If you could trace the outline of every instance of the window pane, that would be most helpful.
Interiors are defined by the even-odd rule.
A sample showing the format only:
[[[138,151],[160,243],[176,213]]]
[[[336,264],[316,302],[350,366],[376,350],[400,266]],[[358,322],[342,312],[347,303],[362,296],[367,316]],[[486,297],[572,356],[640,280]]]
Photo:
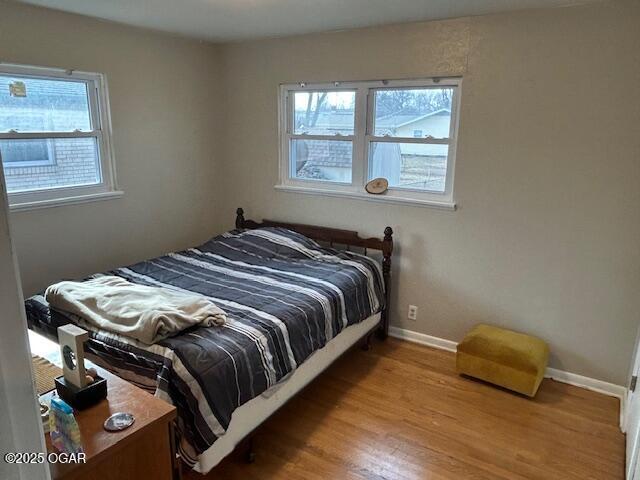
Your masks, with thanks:
[[[448,145],[381,142],[371,142],[369,154],[370,179],[381,177],[386,178],[389,182],[390,187],[417,189],[435,192],[444,192],[446,176],[448,151]]]
[[[39,139],[35,140],[20,140],[4,141],[1,145],[2,160],[6,166],[28,166],[53,164],[54,160],[52,151],[53,141],[49,139]]]
[[[0,132],[15,130],[19,132],[70,132],[75,130],[90,131],[91,127],[87,89],[85,82],[62,80],[40,79],[16,76],[0,75]]]
[[[300,179],[351,183],[352,173],[352,157],[353,149],[351,141],[313,140],[305,140],[293,139],[290,146],[290,159],[291,177]]]
[[[409,89],[381,89],[375,91],[375,106],[374,135],[413,138],[424,138],[428,137],[441,138],[448,138],[449,134],[453,88],[413,88]]]
[[[354,125],[355,91],[341,91],[335,92],[321,91],[319,92],[294,92],[294,134],[332,135],[339,134],[346,135],[354,135]]]
[[[96,138],[62,138],[64,139],[10,140],[0,140],[0,150],[8,193],[62,187],[89,185],[100,183],[101,179],[99,158]]]

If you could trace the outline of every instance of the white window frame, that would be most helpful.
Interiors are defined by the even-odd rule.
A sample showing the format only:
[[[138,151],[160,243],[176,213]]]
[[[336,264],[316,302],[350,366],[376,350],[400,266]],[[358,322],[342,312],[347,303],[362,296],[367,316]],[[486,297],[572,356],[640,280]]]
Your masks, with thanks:
[[[100,170],[100,183],[78,186],[56,187],[29,191],[8,193],[8,197],[11,210],[24,210],[115,198],[122,196],[123,192],[118,190],[112,141],[112,131],[107,80],[104,74],[61,69],[0,63],[0,74],[47,79],[63,79],[81,82],[87,84],[88,100],[92,127],[92,131],[50,132],[25,133],[15,132],[0,132],[0,139],[43,139],[66,138],[95,138],[98,150]]]
[[[278,190],[309,194],[332,196],[340,196],[377,201],[430,206],[448,209],[455,209],[454,192],[454,179],[462,78],[458,77],[447,77],[410,80],[385,80],[345,82],[281,84],[279,91],[278,127],[279,131],[279,183],[274,187]],[[449,139],[429,139],[409,137],[381,137],[373,135],[374,107],[374,91],[383,89],[420,88],[430,88],[452,87],[454,91],[452,102]],[[418,143],[449,144],[445,189],[445,192],[431,192],[420,189],[398,188],[390,188],[384,195],[373,195],[366,193],[364,187],[369,179],[369,147],[372,142]],[[333,136],[321,135],[294,134],[293,130],[294,102],[290,100],[295,92],[308,91],[340,91],[338,90],[355,91],[355,126],[354,135],[337,135]],[[352,170],[352,182],[348,183],[292,178],[290,162],[290,145],[292,139],[302,139],[349,140],[353,142]]]

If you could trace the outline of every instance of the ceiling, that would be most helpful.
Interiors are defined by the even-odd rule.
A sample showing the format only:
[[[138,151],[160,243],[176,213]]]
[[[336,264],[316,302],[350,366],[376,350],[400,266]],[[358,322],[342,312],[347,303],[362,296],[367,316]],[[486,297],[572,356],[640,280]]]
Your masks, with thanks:
[[[317,32],[387,24],[468,16],[534,8],[566,6],[586,2],[590,0],[81,0],[22,0],[27,3],[123,23],[211,41],[222,42]]]

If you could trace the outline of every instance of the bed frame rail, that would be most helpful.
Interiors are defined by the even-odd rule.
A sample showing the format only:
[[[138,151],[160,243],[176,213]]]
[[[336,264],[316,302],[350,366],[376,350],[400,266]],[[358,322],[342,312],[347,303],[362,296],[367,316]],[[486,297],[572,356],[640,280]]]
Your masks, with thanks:
[[[391,280],[391,260],[393,249],[393,229],[389,226],[385,227],[383,238],[361,238],[357,231],[338,229],[327,227],[276,221],[266,219],[261,222],[244,219],[244,209],[238,208],[236,212],[236,218],[235,225],[237,229],[254,229],[264,227],[279,227],[286,228],[306,236],[314,240],[328,243],[331,247],[338,245],[362,248],[366,255],[369,249],[381,251],[383,256],[382,265],[383,277],[385,288],[385,307],[381,314],[381,322],[377,332],[378,338],[384,339],[388,336]]]

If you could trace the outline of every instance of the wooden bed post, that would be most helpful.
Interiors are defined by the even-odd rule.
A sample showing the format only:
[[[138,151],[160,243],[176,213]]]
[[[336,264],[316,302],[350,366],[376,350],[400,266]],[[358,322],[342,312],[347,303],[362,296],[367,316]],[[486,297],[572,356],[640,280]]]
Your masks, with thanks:
[[[382,321],[377,333],[378,338],[383,340],[387,338],[389,327],[390,292],[391,288],[391,257],[393,250],[393,231],[391,227],[387,226],[384,231],[384,238],[382,243],[383,259],[382,265],[384,285],[385,287],[385,307],[382,313]]]
[[[235,221],[235,225],[236,229],[243,229],[245,220],[244,217],[244,212],[242,208],[237,208],[236,212],[237,216]]]

